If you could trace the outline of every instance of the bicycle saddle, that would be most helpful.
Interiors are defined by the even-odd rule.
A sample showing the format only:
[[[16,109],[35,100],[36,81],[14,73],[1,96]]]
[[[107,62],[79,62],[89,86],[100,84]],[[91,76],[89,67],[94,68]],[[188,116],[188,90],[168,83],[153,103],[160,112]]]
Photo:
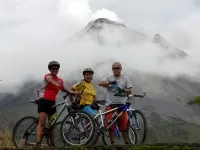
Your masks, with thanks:
[[[38,104],[39,100],[35,99],[37,100],[30,100],[31,103]]]

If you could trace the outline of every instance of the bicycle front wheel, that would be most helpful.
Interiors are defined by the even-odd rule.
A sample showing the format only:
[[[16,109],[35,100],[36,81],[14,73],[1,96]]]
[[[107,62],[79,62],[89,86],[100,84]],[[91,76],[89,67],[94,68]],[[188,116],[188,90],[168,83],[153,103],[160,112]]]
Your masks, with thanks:
[[[73,111],[73,113],[67,115],[64,119],[61,125],[60,132],[62,138],[65,144],[69,145],[70,146],[74,146],[87,145],[92,139],[94,135],[95,129],[95,123],[93,119],[88,113],[81,111]]]
[[[137,135],[134,128],[133,128],[129,125],[128,124],[128,128],[126,132],[128,137],[128,140],[131,145],[136,145],[137,141]],[[104,145],[108,145],[109,142],[110,144],[110,139],[107,138],[110,138],[109,132],[107,130],[106,134],[105,132],[103,136],[102,134],[102,140]],[[116,125],[117,128],[115,128],[115,135],[118,139],[118,142],[122,141],[121,140],[120,132],[118,128]]]
[[[137,135],[135,131],[135,129],[130,126],[129,125],[128,131],[128,135],[129,143],[132,145],[136,145],[137,143]]]
[[[143,144],[145,142],[147,134],[147,122],[145,117],[143,113],[139,110],[130,110],[128,111],[127,111],[129,115],[130,126],[136,131],[138,144]]]

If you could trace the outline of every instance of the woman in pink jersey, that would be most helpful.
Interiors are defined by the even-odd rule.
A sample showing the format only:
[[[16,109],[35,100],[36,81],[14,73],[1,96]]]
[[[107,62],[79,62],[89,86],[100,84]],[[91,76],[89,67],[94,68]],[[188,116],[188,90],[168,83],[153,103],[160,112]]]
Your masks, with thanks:
[[[40,93],[38,105],[39,121],[39,123],[37,127],[37,143],[36,147],[39,148],[40,146],[42,134],[43,132],[47,117],[51,117],[55,112],[56,114],[56,108],[51,108],[54,104],[55,106],[56,97],[59,91],[60,90],[64,92],[68,92],[72,94],[78,94],[75,92],[65,88],[63,80],[57,76],[60,66],[59,62],[55,61],[51,61],[48,65],[48,70],[49,68],[50,73],[45,75],[44,78],[44,84],[42,88],[41,90],[40,88]],[[50,144],[51,146],[55,146],[55,143],[54,132],[52,129],[50,139]]]

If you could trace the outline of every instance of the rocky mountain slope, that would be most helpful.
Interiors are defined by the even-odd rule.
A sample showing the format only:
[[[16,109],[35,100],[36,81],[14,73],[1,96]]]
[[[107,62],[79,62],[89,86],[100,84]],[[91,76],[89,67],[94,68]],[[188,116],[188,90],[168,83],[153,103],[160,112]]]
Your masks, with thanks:
[[[112,21],[106,18],[99,18],[97,19],[92,21],[87,24],[84,29],[77,34],[78,38],[83,38],[88,37],[96,41],[100,44],[108,44],[108,41],[112,43],[112,42],[119,46],[132,43],[139,44],[143,44],[148,40],[149,40],[153,43],[157,44],[166,54],[167,58],[176,58],[174,59],[180,58],[184,58],[190,56],[185,52],[177,48],[172,46],[162,35],[158,34],[156,34],[149,38],[146,34],[139,31],[130,29],[123,23]]]

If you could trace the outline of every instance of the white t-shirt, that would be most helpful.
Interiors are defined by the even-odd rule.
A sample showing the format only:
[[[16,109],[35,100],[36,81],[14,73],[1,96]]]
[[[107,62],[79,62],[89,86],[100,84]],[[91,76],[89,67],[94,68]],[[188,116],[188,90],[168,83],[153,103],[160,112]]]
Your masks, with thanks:
[[[128,88],[132,88],[132,85],[128,77],[123,75],[122,75],[118,78],[117,78],[113,75],[109,76],[108,76],[103,79],[103,81],[109,82],[110,81],[116,81],[117,83],[113,85],[109,85],[111,86],[107,87],[106,100],[107,101],[106,105],[115,104],[125,104],[126,102],[127,97],[115,96],[114,95],[116,92],[116,87],[119,87],[123,89]]]

